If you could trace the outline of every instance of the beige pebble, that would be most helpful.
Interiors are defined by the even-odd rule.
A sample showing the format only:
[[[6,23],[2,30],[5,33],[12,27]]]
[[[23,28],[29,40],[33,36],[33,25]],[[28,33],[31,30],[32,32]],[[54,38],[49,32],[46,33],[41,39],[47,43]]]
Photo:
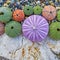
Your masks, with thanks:
[[[58,9],[59,11],[60,7],[56,7],[57,11]]]

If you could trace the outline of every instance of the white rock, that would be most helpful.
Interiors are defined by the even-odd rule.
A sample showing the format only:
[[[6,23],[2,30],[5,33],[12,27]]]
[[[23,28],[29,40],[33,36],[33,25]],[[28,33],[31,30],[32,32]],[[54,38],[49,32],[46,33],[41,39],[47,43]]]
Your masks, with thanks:
[[[0,37],[0,56],[3,56],[12,60],[29,60],[27,59],[32,60],[58,60],[55,55],[51,52],[50,47],[47,43],[48,41],[49,43],[49,38],[46,38],[46,40],[40,43],[34,43],[27,39],[21,36],[14,38],[12,38],[8,37],[5,33],[4,35]]]

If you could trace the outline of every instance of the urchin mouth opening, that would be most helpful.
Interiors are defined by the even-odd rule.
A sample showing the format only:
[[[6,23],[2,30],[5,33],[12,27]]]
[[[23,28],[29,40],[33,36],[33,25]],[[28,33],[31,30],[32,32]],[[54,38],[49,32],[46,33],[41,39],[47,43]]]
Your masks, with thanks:
[[[38,11],[38,8],[37,9]]]
[[[60,28],[57,28],[57,31],[60,31]]]
[[[17,16],[19,15],[17,14],[16,14]]]
[[[13,27],[12,25],[11,29],[15,28]]]
[[[49,12],[52,14],[52,11]]]
[[[28,8],[27,10],[29,10]]]
[[[0,15],[4,15],[4,13],[2,12],[0,12]]]

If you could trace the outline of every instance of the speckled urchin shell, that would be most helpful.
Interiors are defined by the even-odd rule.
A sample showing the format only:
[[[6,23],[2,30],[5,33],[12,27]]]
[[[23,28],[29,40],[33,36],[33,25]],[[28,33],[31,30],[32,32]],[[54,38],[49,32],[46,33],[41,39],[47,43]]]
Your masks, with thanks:
[[[43,9],[42,14],[47,20],[53,20],[56,16],[56,8],[53,6],[49,5],[47,7],[46,5]]]
[[[5,23],[9,22],[12,17],[12,13],[10,8],[6,7],[0,7],[0,21],[4,23]]]
[[[57,13],[57,20],[60,21],[60,10],[58,10]]]
[[[2,35],[4,33],[5,29],[4,24],[0,22],[0,35]]]
[[[15,21],[10,21],[12,22],[7,23],[5,27],[5,33],[10,37],[14,37],[12,38],[19,36],[21,33],[21,24],[20,23]]]
[[[49,34],[50,38],[52,38],[52,39],[57,41],[60,40],[60,22],[55,22],[51,23],[50,27],[49,31],[50,29]]]

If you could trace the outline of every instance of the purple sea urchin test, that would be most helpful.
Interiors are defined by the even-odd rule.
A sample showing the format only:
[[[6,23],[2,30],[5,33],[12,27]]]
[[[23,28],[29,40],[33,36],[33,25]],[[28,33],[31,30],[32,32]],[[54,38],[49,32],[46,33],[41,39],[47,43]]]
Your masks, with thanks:
[[[23,35],[30,40],[34,42],[38,42],[44,40],[46,37],[48,33],[49,27],[48,23],[45,18],[41,17],[43,16],[35,15],[31,15],[33,16],[28,17],[24,22],[22,26]]]

